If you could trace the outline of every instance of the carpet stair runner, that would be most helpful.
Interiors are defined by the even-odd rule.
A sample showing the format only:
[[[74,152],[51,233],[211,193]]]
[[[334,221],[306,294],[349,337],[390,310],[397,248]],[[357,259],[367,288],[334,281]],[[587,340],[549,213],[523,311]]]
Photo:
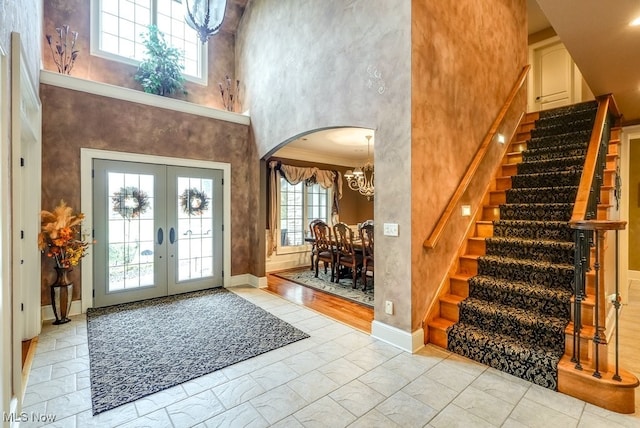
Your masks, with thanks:
[[[595,101],[541,112],[522,155],[522,162],[517,165],[517,174],[511,177],[511,189],[506,190],[506,202],[499,205],[499,219],[493,222],[493,236],[485,238],[485,254],[477,258],[477,274],[468,279],[469,295],[458,304],[458,321],[447,329],[447,347],[451,351],[545,387],[556,390],[558,382],[557,365],[565,350],[565,330],[571,319],[570,303],[574,278],[574,255],[573,232],[567,223],[571,217],[597,107]]]

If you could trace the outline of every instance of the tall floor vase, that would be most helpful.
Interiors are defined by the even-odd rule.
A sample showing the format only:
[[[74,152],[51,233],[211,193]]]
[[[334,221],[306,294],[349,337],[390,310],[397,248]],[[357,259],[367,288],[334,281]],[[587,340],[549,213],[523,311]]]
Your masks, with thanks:
[[[54,325],[64,324],[71,321],[68,317],[72,301],[72,297],[73,283],[69,282],[68,275],[72,268],[56,267],[55,268],[57,274],[56,281],[50,285],[51,301],[55,318]]]

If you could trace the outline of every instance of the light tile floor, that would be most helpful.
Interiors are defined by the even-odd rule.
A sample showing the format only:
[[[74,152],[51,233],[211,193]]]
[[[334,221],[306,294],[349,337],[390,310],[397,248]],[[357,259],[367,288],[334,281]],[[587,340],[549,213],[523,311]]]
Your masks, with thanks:
[[[52,427],[199,427],[396,427],[640,427],[640,415],[621,415],[607,411],[571,397],[545,389],[429,345],[415,354],[410,354],[308,309],[261,290],[248,287],[235,287],[233,291],[308,333],[311,337],[95,416],[91,412],[89,363],[85,316],[76,316],[71,323],[60,326],[45,325],[37,347],[24,399],[24,412],[30,418],[56,416]],[[32,421],[21,426],[42,426],[46,424]]]

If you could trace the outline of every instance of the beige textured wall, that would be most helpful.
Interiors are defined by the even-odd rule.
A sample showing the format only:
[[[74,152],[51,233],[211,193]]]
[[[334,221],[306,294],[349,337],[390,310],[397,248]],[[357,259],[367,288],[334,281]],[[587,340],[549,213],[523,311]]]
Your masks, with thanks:
[[[440,0],[412,0],[412,124],[411,177],[413,181],[411,205],[412,217],[412,330],[419,328],[423,317],[446,273],[466,229],[467,219],[457,218],[435,250],[425,250],[422,244],[432,230],[458,185],[486,133],[490,127],[527,60],[526,5],[524,0],[462,0],[454,2],[444,2]],[[466,201],[476,207],[483,188],[480,184],[466,192]],[[518,112],[512,111],[509,120],[513,128],[519,112],[524,111],[526,101],[523,92],[516,102]],[[489,163],[497,164],[499,148],[494,146]],[[487,167],[480,176],[489,177],[495,169]]]
[[[640,168],[632,167],[629,170],[629,233],[629,249],[628,251],[629,263],[628,270],[640,271]],[[640,139],[630,140],[630,153],[629,166],[640,165]]]
[[[78,210],[80,206],[80,148],[90,148],[182,158],[226,162],[231,164],[231,227],[232,275],[249,273],[259,275],[255,270],[258,211],[258,195],[252,190],[259,187],[258,160],[252,145],[249,141],[249,130],[246,126],[79,92],[43,84],[40,87],[43,110],[43,170],[42,207],[50,210],[62,199]],[[50,260],[43,259],[42,305],[49,304],[48,285],[54,280]],[[80,297],[80,269],[75,269],[71,276],[74,282],[74,300]]]
[[[401,236],[397,238],[383,237],[380,228],[376,228],[376,251],[379,256],[376,266],[376,319],[409,331],[411,324],[411,272],[410,268],[411,218],[411,164],[410,111],[411,95],[410,2],[403,0],[340,1],[336,0],[254,0],[248,5],[238,30],[236,43],[237,75],[246,82],[245,105],[250,111],[259,157],[267,156],[284,143],[309,130],[340,126],[352,126],[376,129],[376,198],[374,202],[375,222],[398,222]],[[383,314],[384,299],[396,302],[396,314],[386,319]]]
[[[91,55],[90,50],[90,0],[45,0],[44,5],[44,15],[43,30],[45,35],[50,34],[55,35],[55,28],[66,24],[79,33],[76,47],[80,52],[71,74],[76,77],[115,85],[128,88],[142,90],[141,86],[134,79],[137,67]],[[234,46],[236,37],[227,32],[222,31],[208,39],[209,70],[207,86],[202,85],[191,82],[186,82],[187,95],[174,94],[174,98],[182,99],[202,105],[223,109],[218,84],[227,75],[234,79],[235,61]],[[48,44],[43,40],[42,52],[43,68],[52,71],[57,72]],[[233,9],[239,7],[233,2],[229,2],[230,13],[238,13]],[[236,105],[236,111],[243,111],[241,105]]]

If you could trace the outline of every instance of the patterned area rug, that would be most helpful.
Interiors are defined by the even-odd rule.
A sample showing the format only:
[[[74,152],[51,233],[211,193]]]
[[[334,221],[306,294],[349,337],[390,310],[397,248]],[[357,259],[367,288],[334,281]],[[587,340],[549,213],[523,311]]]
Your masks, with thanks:
[[[222,288],[208,290],[95,309],[87,310],[87,321],[92,403],[94,415],[225,367],[310,336],[230,291]]]
[[[374,307],[374,291],[369,282],[367,290],[363,292],[360,280],[358,280],[356,289],[352,289],[352,282],[351,277],[340,279],[338,284],[330,282],[331,276],[330,272],[325,274],[323,269],[320,267],[318,278],[315,278],[315,271],[306,268],[301,270],[279,272],[272,275],[274,275],[308,287],[346,299],[370,307]]]

